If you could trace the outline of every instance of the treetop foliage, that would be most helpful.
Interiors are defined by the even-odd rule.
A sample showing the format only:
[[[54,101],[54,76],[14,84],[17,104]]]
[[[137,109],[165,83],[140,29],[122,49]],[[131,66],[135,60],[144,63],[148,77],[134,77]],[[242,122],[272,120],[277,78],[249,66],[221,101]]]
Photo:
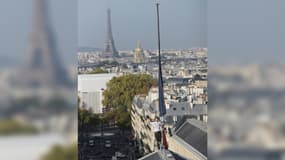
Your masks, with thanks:
[[[130,122],[130,111],[133,99],[135,95],[140,94],[147,94],[150,88],[158,83],[157,82],[157,81],[153,79],[150,75],[146,74],[129,74],[124,76],[116,77],[112,78],[107,85],[107,89],[103,92],[104,98],[102,102],[104,104],[103,105],[112,110],[112,112],[108,113],[112,115],[108,117],[113,117],[117,122],[119,126],[123,127],[130,127],[131,123]]]
[[[56,145],[51,148],[49,152],[45,154],[42,158],[42,160],[77,160],[78,158],[78,152],[77,145],[73,144],[75,145],[66,146]]]

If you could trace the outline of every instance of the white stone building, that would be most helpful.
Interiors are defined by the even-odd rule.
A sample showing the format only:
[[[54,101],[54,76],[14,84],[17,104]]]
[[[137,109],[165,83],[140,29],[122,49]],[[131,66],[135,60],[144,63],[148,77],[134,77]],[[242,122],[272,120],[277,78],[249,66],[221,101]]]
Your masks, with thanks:
[[[81,107],[84,106],[88,109],[90,109],[95,113],[103,113],[103,109],[104,107],[102,103],[103,97],[103,91],[106,89],[107,83],[114,77],[118,75],[114,73],[110,73],[104,74],[106,73],[102,74],[84,74],[78,75],[78,95],[80,99],[81,104],[80,105]]]

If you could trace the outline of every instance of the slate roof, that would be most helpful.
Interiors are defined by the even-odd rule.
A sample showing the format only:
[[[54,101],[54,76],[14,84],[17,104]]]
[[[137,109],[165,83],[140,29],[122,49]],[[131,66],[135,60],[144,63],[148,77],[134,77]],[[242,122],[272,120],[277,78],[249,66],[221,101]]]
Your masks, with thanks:
[[[200,121],[193,119],[187,119],[184,123],[180,124],[179,128],[176,129],[174,133],[175,134],[174,138],[175,138],[183,145],[190,150],[191,150],[195,153],[204,155],[200,157],[207,157],[207,127],[205,122]]]
[[[196,115],[206,115],[208,111],[207,108],[208,110],[208,106],[205,104],[195,104],[193,107],[191,114]]]
[[[173,116],[194,115],[205,115],[207,114],[207,110],[208,106],[205,104],[195,104],[191,110],[190,103],[188,102],[177,102],[179,103],[174,103],[170,105],[170,107],[167,111],[166,117],[167,116]]]
[[[167,115],[185,115],[185,114],[189,115],[191,113],[190,104],[191,103],[185,102],[178,102],[180,103],[175,103],[171,104],[169,109],[167,111]]]

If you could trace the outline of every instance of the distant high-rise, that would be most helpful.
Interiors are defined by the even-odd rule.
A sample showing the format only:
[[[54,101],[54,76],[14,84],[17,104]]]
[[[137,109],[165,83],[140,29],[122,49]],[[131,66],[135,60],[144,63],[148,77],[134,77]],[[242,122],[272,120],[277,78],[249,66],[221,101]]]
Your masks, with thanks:
[[[56,45],[56,41],[54,37],[52,29],[49,23],[47,3],[46,0],[34,0],[34,7],[32,27],[32,31],[30,35],[29,40],[27,51],[27,61],[24,73],[26,77],[24,79],[26,85],[33,86],[40,86],[38,87],[47,86],[60,86],[69,85],[70,83],[69,79],[58,54]]]
[[[105,52],[105,56],[109,56],[118,57],[118,53],[115,47],[115,45],[112,33],[111,20],[111,11],[109,8],[107,11],[107,31],[105,43],[105,47],[104,52]]]

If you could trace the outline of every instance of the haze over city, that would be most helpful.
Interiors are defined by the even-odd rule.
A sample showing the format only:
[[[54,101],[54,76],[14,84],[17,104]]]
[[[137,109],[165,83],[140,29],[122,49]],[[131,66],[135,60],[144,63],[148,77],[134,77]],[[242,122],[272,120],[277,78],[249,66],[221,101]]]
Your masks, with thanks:
[[[23,64],[25,60],[28,42],[29,35],[32,30],[32,4],[33,0],[17,1],[19,0],[5,0],[1,1],[0,12],[1,26],[0,35],[1,33],[0,42],[0,66],[6,67],[4,66],[18,65],[19,63]],[[60,1],[54,0],[48,0],[49,4],[49,14],[50,21],[52,28],[55,33],[56,41],[59,53],[65,64],[76,64],[77,37],[77,0]]]
[[[264,1],[266,0],[240,1],[230,2],[226,0],[209,1],[208,3],[205,1],[192,0],[190,1],[181,1],[181,3],[174,2],[169,1],[173,5],[166,5],[168,1],[162,1],[161,13],[162,33],[162,47],[176,48],[185,47],[191,47],[197,45],[188,40],[198,38],[191,33],[189,28],[194,32],[193,24],[189,25],[191,22],[182,16],[184,14],[193,14],[193,19],[198,17],[208,16],[207,21],[208,35],[198,36],[201,40],[197,40],[200,44],[205,45],[208,37],[208,47],[210,51],[210,64],[228,63],[242,63],[273,61],[280,61],[284,59],[283,52],[284,48],[281,43],[284,36],[285,21],[280,20],[284,12],[283,8],[285,1]],[[76,63],[76,52],[77,34],[79,46],[85,46],[103,48],[106,21],[105,17],[108,6],[107,1],[91,0],[94,5],[85,6],[75,0],[68,1],[68,7],[66,7],[66,1],[60,1],[50,0],[51,20],[57,36],[59,45],[59,50],[66,62]],[[144,48],[156,48],[155,37],[155,32],[154,1],[150,1],[152,0],[137,2],[141,5],[132,5],[126,0],[111,2],[113,30],[118,49],[131,48],[135,47],[138,39],[140,39]],[[2,2],[0,13],[2,29],[0,31],[1,36],[0,41],[2,45],[0,49],[1,66],[12,63],[20,63],[25,55],[26,44],[30,28],[32,0],[21,1],[11,0],[6,0]],[[191,10],[203,5],[208,5],[208,14],[203,15],[203,11],[196,12]],[[126,17],[131,17],[131,24],[136,26],[132,28],[140,28],[136,31],[130,27]],[[79,11],[86,7],[94,13],[88,16],[89,11]],[[126,16],[132,11],[136,11],[138,14],[131,16]],[[186,29],[188,33],[183,36],[179,31]],[[141,14],[144,10],[148,10],[146,17]],[[148,34],[142,34],[143,29],[148,30]],[[152,41],[146,40],[150,36]],[[121,41],[124,37],[128,41]],[[172,22],[180,20],[177,24]],[[15,9],[18,12],[10,12]],[[91,30],[94,34],[88,34]],[[180,37],[179,42],[176,37]],[[197,24],[197,30],[200,30]]]
[[[212,1],[208,0],[208,38],[209,60],[209,65],[216,64],[230,64],[253,63],[277,63],[275,62],[283,63],[285,49],[283,44],[285,35],[285,21],[283,20],[285,1],[279,0],[274,1],[264,0],[250,0],[252,1],[242,0],[237,1],[219,0]]]
[[[137,41],[140,40],[143,48],[150,49],[157,49],[156,40],[156,18],[155,1],[151,0],[143,1],[138,1],[124,0],[118,1],[86,0],[84,1],[79,1],[78,8],[79,6],[78,27],[78,41],[80,47],[90,47],[103,48],[106,31],[106,23],[107,9],[110,8],[112,16],[112,27],[114,39],[118,50],[129,49],[136,47]],[[200,47],[206,47],[207,43],[206,36],[206,1],[196,0],[183,0],[178,3],[175,1],[167,0],[161,2],[161,42],[162,48],[173,49]]]

